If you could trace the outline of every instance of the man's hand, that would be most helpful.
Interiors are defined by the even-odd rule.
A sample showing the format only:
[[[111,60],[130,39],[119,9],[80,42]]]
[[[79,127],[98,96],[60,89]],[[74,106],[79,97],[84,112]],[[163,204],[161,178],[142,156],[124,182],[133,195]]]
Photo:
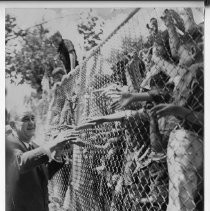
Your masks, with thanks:
[[[133,99],[133,95],[131,93],[127,92],[113,92],[114,95],[119,97],[118,98],[118,99],[114,101],[111,105],[111,109],[117,110],[115,109],[121,109],[131,104],[129,103],[132,103]]]
[[[60,150],[64,147],[67,142],[70,142],[71,145],[72,141],[76,140],[76,138],[77,138],[79,134],[80,133],[74,130],[67,130],[69,131],[64,131],[60,133],[56,136],[55,136],[47,143],[43,146],[46,150],[50,150],[51,154],[54,151]]]
[[[120,92],[122,87],[121,87],[117,84],[112,84],[106,87],[101,89],[102,92],[101,92],[100,96],[104,96],[108,98],[110,93],[115,92]],[[96,91],[98,90],[94,90],[94,92]]]
[[[113,93],[123,92],[127,92],[129,88],[128,86],[123,86],[123,87],[117,84],[112,84],[108,86],[105,88],[100,89],[102,90],[102,94],[101,92],[100,96],[104,96],[108,98],[113,97],[114,95]],[[96,91],[98,90],[94,90],[94,92]]]
[[[157,115],[157,118],[159,118],[170,115],[177,116],[180,114],[181,110],[181,108],[180,107],[173,104],[160,104],[156,106],[151,109],[151,114],[153,115]]]
[[[87,128],[85,127],[89,128],[92,128],[98,124],[101,124],[105,122],[106,121],[105,116],[100,116],[102,117],[96,117],[88,119],[85,124],[81,125],[80,128]]]

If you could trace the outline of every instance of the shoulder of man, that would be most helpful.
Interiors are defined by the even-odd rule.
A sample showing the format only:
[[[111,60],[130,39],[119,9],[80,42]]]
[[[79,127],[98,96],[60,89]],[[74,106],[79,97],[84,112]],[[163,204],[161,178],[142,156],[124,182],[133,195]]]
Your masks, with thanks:
[[[72,52],[70,51],[74,50],[74,46],[72,42],[72,41],[65,39],[64,38],[64,43],[69,52]]]
[[[7,141],[12,143],[13,142],[17,142],[17,137],[13,129],[12,129],[8,127],[7,126],[6,133],[5,137]]]
[[[5,128],[5,132],[6,136],[12,133],[13,131],[12,127],[10,125],[6,125]]]
[[[7,145],[13,148],[17,148],[19,145],[19,143],[17,142],[19,142],[17,137],[14,131],[12,130],[8,130],[10,131],[6,131],[5,139],[6,143],[6,145]]]
[[[8,134],[5,135],[5,137],[6,145],[12,149],[15,150],[15,149],[24,150],[24,144],[19,141],[16,131],[12,130],[12,132]]]

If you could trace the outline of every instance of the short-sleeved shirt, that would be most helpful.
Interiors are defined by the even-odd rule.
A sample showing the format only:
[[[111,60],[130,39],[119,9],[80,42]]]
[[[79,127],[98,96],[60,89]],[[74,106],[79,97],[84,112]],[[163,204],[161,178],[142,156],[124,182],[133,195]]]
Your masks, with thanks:
[[[58,50],[59,55],[60,53],[60,58],[64,65],[67,73],[69,73],[71,70],[71,65],[69,53],[75,53],[76,61],[75,63],[77,67],[78,63],[76,53],[76,51],[75,51],[73,43],[69,40],[64,39],[59,45]]]

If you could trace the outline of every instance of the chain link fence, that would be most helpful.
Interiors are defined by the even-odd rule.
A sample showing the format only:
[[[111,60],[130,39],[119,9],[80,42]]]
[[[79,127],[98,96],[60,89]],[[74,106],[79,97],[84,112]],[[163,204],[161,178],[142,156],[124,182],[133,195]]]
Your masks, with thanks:
[[[53,89],[53,96],[48,114],[48,123],[51,135],[62,130],[67,130],[69,125],[79,126],[80,135],[76,144],[67,146],[62,154],[67,163],[54,177],[49,183],[50,199],[50,210],[87,211],[118,211],[140,210],[151,211],[155,210],[182,211],[203,210],[203,121],[204,103],[203,96],[204,92],[203,83],[203,25],[195,23],[198,15],[203,19],[203,14],[199,8],[168,9],[164,8],[147,8],[142,9],[136,9],[97,47],[86,58],[75,70],[64,76],[61,82],[56,84]]]

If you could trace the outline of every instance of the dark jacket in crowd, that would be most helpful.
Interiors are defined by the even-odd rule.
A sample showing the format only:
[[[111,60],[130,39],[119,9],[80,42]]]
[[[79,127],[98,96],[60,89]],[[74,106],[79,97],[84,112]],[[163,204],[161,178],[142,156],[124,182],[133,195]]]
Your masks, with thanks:
[[[58,48],[58,52],[60,56],[60,58],[64,65],[66,70],[67,74],[71,71],[71,63],[69,53],[75,53],[75,60],[76,58],[75,64],[75,68],[78,64],[78,62],[76,52],[74,48],[74,47],[73,43],[69,40],[65,39],[63,39],[61,43],[60,43]]]
[[[49,158],[46,152],[43,148],[39,147],[33,143],[31,149],[27,149],[26,145],[15,135],[12,133],[6,136],[6,143],[8,155],[6,155],[7,160],[6,163],[6,175],[6,179],[6,211],[48,211],[48,181],[63,165],[63,163],[58,163],[54,161],[48,162]]]

